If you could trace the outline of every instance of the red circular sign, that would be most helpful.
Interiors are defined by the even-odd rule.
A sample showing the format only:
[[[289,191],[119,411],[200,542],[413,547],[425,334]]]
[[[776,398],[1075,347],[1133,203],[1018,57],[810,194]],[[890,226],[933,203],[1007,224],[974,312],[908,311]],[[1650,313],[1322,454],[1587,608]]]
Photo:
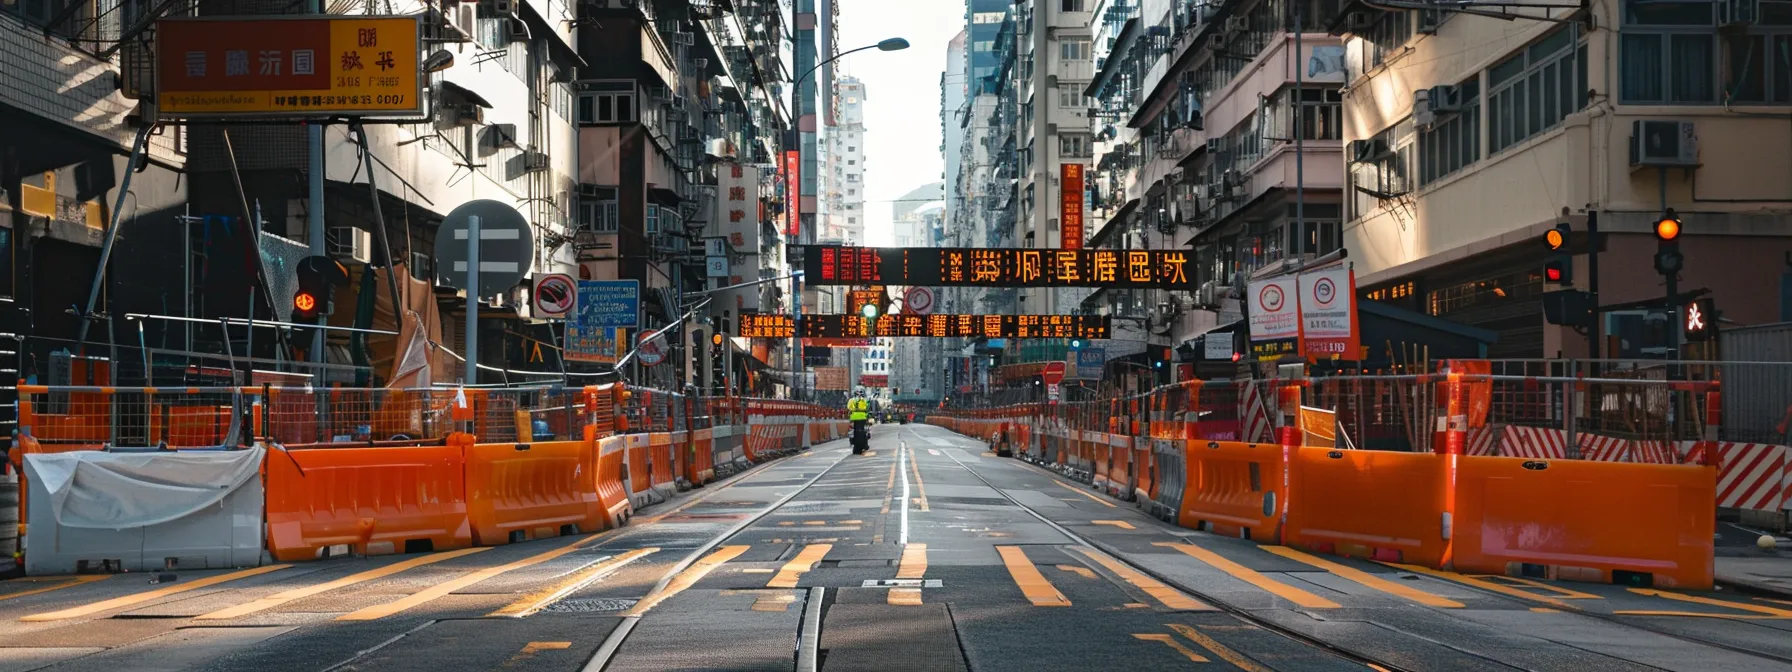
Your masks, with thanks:
[[[576,283],[570,276],[563,274],[547,274],[537,279],[532,294],[537,315],[543,317],[561,317],[571,312],[575,304],[576,296]]]
[[[657,336],[657,334],[644,333],[638,338],[637,357],[641,364],[650,367],[662,362],[665,358],[661,343],[663,339],[659,338],[648,338],[652,336]]]
[[[1259,306],[1269,312],[1278,312],[1282,309],[1285,299],[1284,294],[1279,285],[1266,284],[1259,294]]]
[[[1313,289],[1314,300],[1321,306],[1328,306],[1334,302],[1337,297],[1337,289],[1334,282],[1329,278],[1321,278],[1315,282]]]

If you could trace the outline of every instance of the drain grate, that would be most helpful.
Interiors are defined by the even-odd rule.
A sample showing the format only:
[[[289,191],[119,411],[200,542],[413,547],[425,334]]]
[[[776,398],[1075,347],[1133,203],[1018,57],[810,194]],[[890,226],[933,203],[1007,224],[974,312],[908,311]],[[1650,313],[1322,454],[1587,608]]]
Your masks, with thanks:
[[[555,603],[543,609],[544,612],[565,613],[595,613],[623,611],[633,607],[639,600],[616,598],[587,598],[583,599],[566,600]]]
[[[929,502],[935,504],[955,504],[985,506],[996,506],[1011,505],[1008,500],[998,497],[972,497],[950,496],[928,497]]]
[[[864,580],[861,588],[943,588],[943,581],[936,579],[889,579],[887,580]]]

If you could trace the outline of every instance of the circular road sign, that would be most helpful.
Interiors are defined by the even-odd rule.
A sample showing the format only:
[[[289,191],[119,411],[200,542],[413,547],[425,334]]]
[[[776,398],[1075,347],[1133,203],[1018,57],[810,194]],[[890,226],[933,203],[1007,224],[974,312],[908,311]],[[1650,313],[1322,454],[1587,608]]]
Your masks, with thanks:
[[[1334,282],[1329,278],[1320,278],[1315,284],[1313,289],[1314,297],[1317,302],[1320,306],[1329,306],[1337,297],[1336,287]]]
[[[1282,309],[1285,298],[1283,292],[1279,286],[1274,284],[1266,284],[1260,292],[1259,297],[1259,305],[1268,312],[1278,312]]]
[[[547,274],[537,278],[531,293],[537,317],[563,317],[571,312],[575,304],[576,294],[576,283],[569,274]]]
[[[636,353],[638,361],[644,366],[653,366],[662,362],[665,358],[665,354],[662,348],[663,338],[648,338],[651,333],[643,333],[638,339],[638,344]]]
[[[908,313],[923,315],[930,315],[934,308],[935,298],[931,290],[923,287],[910,287],[904,295],[904,305]]]
[[[533,229],[514,206],[496,200],[482,199],[467,202],[454,209],[443,221],[436,236],[435,255],[438,262],[438,276],[449,286],[465,290],[467,271],[469,219],[479,217],[479,296],[501,295],[519,283],[530,269],[534,253]]]

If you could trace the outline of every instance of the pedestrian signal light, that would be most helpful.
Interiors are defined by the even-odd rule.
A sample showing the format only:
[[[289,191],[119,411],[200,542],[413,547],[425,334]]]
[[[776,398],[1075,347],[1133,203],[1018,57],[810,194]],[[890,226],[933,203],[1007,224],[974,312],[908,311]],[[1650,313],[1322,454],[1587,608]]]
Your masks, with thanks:
[[[346,282],[348,278],[347,270],[342,264],[324,256],[311,256],[300,260],[295,270],[297,289],[293,295],[292,314],[294,321],[312,321],[331,313],[334,286]]]
[[[1567,245],[1567,224],[1559,224],[1556,228],[1552,228],[1546,232],[1545,239],[1546,244],[1549,250],[1554,251],[1560,250]]]
[[[1562,283],[1566,274],[1565,270],[1559,262],[1552,262],[1545,264],[1545,281],[1553,283]]]
[[[1568,250],[1571,228],[1567,222],[1561,222],[1545,232],[1544,241],[1547,248],[1554,253],[1547,258],[1543,272],[1545,283],[1564,284],[1572,282],[1572,257]]]
[[[293,315],[295,319],[314,320],[319,316],[317,296],[306,290],[300,288],[293,297]]]

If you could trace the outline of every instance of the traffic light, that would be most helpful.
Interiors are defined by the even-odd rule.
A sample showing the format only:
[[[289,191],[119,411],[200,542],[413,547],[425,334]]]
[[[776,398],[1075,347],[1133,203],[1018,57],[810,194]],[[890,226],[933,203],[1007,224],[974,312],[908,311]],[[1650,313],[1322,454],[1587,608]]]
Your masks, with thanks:
[[[1069,343],[1069,348],[1073,350],[1079,350],[1083,345],[1082,339],[1072,339]]]
[[[1685,342],[1697,342],[1709,340],[1715,333],[1715,329],[1717,317],[1713,299],[1707,297],[1696,299],[1684,305],[1682,309],[1682,324]]]
[[[347,282],[348,274],[346,268],[338,262],[325,256],[310,256],[301,260],[296,267],[297,289],[292,298],[292,316],[295,321],[313,321],[332,312],[332,301],[334,285]]]
[[[1654,258],[1655,270],[1665,276],[1675,276],[1682,270],[1684,260],[1677,243],[1682,230],[1682,224],[1674,210],[1669,208],[1655,224],[1654,233],[1658,243],[1658,250]]]
[[[1571,228],[1568,223],[1562,222],[1545,232],[1544,240],[1550,255],[1545,262],[1543,275],[1546,283],[1572,284],[1572,257],[1568,247]]]

